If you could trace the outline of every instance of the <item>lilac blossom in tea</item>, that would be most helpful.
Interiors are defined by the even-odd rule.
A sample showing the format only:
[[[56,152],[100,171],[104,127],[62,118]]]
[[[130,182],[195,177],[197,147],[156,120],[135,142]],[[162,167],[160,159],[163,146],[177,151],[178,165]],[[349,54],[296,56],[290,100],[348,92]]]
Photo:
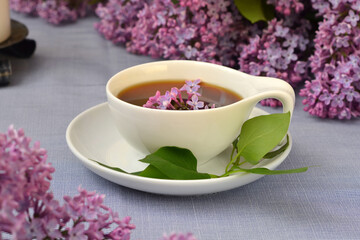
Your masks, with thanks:
[[[182,81],[157,81],[136,85],[120,92],[117,96],[120,99],[129,103],[148,108],[168,110],[196,110],[213,108],[228,105],[236,102],[242,99],[242,97],[230,90],[217,86],[203,82],[199,79],[192,81],[188,80]]]

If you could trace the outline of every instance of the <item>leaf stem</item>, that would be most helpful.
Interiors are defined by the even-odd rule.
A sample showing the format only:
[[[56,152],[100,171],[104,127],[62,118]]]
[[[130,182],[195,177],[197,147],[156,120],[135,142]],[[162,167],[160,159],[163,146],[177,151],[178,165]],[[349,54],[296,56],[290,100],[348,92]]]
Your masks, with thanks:
[[[240,157],[240,153],[237,153],[235,157],[231,159],[229,163],[227,165],[225,169],[225,172],[227,172],[231,165],[235,165],[234,164]]]

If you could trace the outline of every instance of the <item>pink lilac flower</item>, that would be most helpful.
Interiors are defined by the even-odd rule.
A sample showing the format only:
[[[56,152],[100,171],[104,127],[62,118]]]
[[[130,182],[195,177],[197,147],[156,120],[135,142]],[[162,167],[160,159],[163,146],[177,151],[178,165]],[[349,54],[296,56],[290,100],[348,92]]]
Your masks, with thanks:
[[[55,170],[50,164],[46,162],[47,157],[45,149],[41,148],[39,143],[35,142],[33,146],[30,145],[31,139],[26,137],[23,130],[16,130],[11,126],[6,134],[0,133],[0,240],[4,233],[11,236],[14,239],[115,239],[126,240],[130,239],[130,233],[135,227],[130,221],[129,217],[124,218],[123,220],[119,219],[118,215],[103,204],[104,196],[79,188],[79,195],[74,197],[64,196],[65,203],[62,205],[56,200],[50,190],[51,175]]]
[[[315,78],[314,80],[306,82],[305,87],[300,91],[300,95],[304,97],[303,104],[307,106],[303,109],[313,115],[323,118],[330,118],[349,119],[360,116],[360,80],[359,76],[360,70],[360,53],[358,50],[360,47],[360,41],[358,40],[360,33],[360,29],[358,25],[360,11],[357,7],[359,1],[351,0],[346,0],[330,1],[330,4],[326,4],[322,1],[316,0],[312,0],[313,6],[317,11],[325,17],[319,25],[319,29],[314,40],[315,44],[315,50],[313,54],[310,58],[310,66]]]

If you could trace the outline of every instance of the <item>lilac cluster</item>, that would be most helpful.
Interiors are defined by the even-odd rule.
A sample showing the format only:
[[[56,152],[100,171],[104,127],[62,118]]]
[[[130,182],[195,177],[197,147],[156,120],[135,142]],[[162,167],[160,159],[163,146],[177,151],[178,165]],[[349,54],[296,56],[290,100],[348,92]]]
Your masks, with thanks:
[[[306,59],[306,53],[309,43],[309,37],[308,33],[310,28],[310,22],[304,19],[296,19],[296,15],[292,15],[280,20],[274,19],[268,22],[268,26],[262,31],[261,35],[257,35],[249,39],[249,44],[241,44],[241,53],[239,59],[240,70],[253,75],[274,77],[286,80],[288,82],[294,87],[305,78],[308,78],[307,64]],[[272,99],[267,99],[261,102],[265,105],[276,106],[281,105],[281,103]]]
[[[127,217],[122,220],[110,209],[103,204],[104,196],[79,188],[79,194],[74,197],[65,196],[63,205],[60,204],[49,190],[54,169],[50,164],[46,162],[47,155],[45,150],[41,148],[37,141],[32,147],[30,144],[31,140],[25,136],[22,130],[16,130],[11,126],[6,134],[0,133],[0,239],[4,236],[12,236],[12,239],[118,239],[123,240],[130,239],[131,230],[136,227],[130,223],[130,217]]]
[[[79,18],[83,17],[89,13],[92,9],[90,5],[90,0],[81,0],[83,1],[75,0],[45,0],[47,1],[39,0],[10,0],[10,5],[11,9],[15,11],[24,13],[35,16],[38,16],[53,24],[58,24],[66,22],[71,22],[75,21]]]
[[[197,110],[204,109],[215,108],[215,104],[210,106],[199,100],[199,98],[202,95],[198,92],[200,88],[200,84],[201,80],[197,79],[198,80],[190,81],[186,80],[184,85],[179,89],[175,87],[171,88],[171,91],[166,91],[165,95],[161,95],[160,91],[157,91],[155,95],[149,98],[147,102],[142,107],[157,109],[168,110]]]
[[[126,45],[127,50],[133,53],[149,55],[155,58],[176,59],[187,59],[211,62],[231,66],[237,66],[237,54],[235,50],[237,43],[242,37],[247,36],[246,28],[241,20],[241,17],[232,1],[228,0],[208,1],[210,0],[183,0],[179,1],[165,0],[134,0],[130,1],[122,0],[109,0],[106,4],[97,6],[96,12],[102,20],[94,26],[104,37],[114,42]]]
[[[315,79],[305,83],[305,88],[300,91],[300,95],[305,97],[302,104],[307,105],[304,110],[313,115],[323,118],[330,118],[349,119],[360,116],[360,16],[360,0],[332,0],[328,1],[320,0],[312,0],[313,6],[324,19],[320,24],[314,40],[315,44],[315,50],[310,59],[310,66]]]
[[[116,44],[125,44],[131,41],[131,31],[135,26],[138,20],[137,14],[140,10],[144,8],[144,5],[151,1],[147,0],[140,1],[134,0],[131,1],[127,0],[107,0],[109,1],[105,4],[100,3],[96,8],[95,12],[100,19],[100,22],[95,23],[94,28],[100,33],[108,40],[110,40]]]

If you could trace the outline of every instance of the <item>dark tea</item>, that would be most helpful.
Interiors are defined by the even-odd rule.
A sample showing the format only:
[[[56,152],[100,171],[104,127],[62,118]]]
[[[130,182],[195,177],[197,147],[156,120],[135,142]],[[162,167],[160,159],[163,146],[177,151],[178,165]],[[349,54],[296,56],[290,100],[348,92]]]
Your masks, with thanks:
[[[118,93],[117,98],[132,104],[140,106],[143,106],[152,95],[153,97],[158,89],[163,95],[167,91],[174,87],[180,88],[184,85],[185,81],[183,80],[170,80],[168,81],[156,81],[143,83],[132,86]],[[201,89],[198,91],[201,95],[198,99],[208,104],[215,104],[216,108],[234,103],[242,99],[238,94],[228,89],[223,88],[218,86],[203,82],[199,84]],[[186,99],[186,94],[182,97]]]

